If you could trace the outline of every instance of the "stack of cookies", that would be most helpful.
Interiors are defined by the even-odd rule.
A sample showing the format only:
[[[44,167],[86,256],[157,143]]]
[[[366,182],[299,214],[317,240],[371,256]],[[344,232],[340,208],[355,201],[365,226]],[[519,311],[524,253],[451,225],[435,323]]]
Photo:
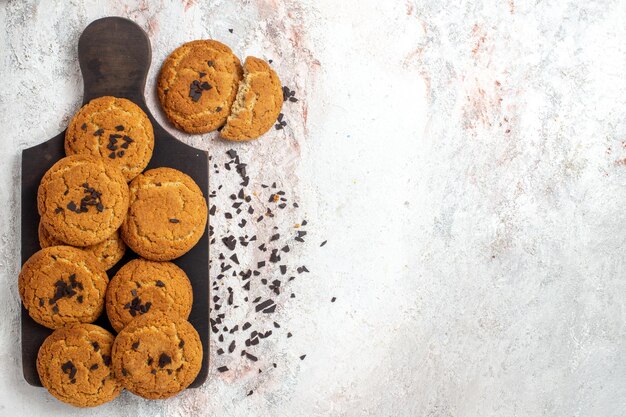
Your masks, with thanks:
[[[192,178],[177,170],[165,167],[144,171],[151,158],[154,146],[153,128],[148,117],[137,105],[123,98],[101,97],[87,103],[73,118],[66,132],[65,143],[66,157],[54,164],[43,177],[38,190],[37,201],[40,217],[39,238],[42,249],[26,261],[19,275],[19,294],[29,314],[37,323],[54,330],[39,349],[37,368],[42,383],[52,395],[64,402],[81,407],[95,406],[114,399],[124,388],[145,398],[166,398],[176,394],[191,384],[200,370],[203,352],[198,333],[187,320],[193,303],[192,286],[185,272],[170,261],[188,252],[200,239],[206,230],[207,206],[204,195]],[[139,256],[122,266],[110,281],[106,271],[121,260],[128,246]],[[93,323],[105,311],[117,336]]]
[[[185,272],[170,261],[183,255],[196,245],[206,230],[207,206],[204,195],[192,178],[177,170],[165,167],[144,171],[151,159],[154,147],[154,133],[149,117],[134,103],[124,98],[100,97],[89,102],[73,117],[66,131],[65,144],[66,157],[54,164],[41,180],[37,200],[40,217],[39,239],[42,249],[26,261],[19,276],[19,290],[22,301],[30,316],[38,323],[54,330],[39,349],[37,368],[42,383],[57,399],[79,407],[95,406],[113,400],[124,388],[144,398],[156,399],[169,397],[190,386],[200,370],[203,352],[198,333],[187,320],[192,307],[193,295],[191,284]],[[160,103],[168,118],[176,127],[190,133],[205,133],[218,129],[222,138],[235,141],[246,141],[258,138],[270,129],[278,117],[283,103],[283,93],[279,78],[266,62],[249,56],[243,65],[227,46],[212,40],[199,40],[184,44],[173,52],[162,65],[157,87]],[[106,272],[122,259],[128,246],[140,257],[122,266],[110,281]],[[116,336],[93,323],[105,310]]]

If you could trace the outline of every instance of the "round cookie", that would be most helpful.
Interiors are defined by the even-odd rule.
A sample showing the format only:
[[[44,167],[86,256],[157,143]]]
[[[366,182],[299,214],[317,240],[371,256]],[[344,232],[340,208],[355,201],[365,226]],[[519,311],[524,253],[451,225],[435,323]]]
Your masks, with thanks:
[[[237,95],[226,124],[219,134],[222,138],[234,141],[244,141],[256,139],[271,128],[279,115],[283,104],[283,95],[281,83],[275,71],[263,60],[253,57],[247,57],[244,66],[244,77],[239,86]]]
[[[196,40],[182,45],[173,52],[164,62],[159,75],[157,86],[158,96],[162,107],[169,120],[178,128],[190,133],[204,133],[217,129],[225,123],[231,107],[237,93],[237,87],[242,77],[242,70],[240,62],[228,46],[213,40]]]
[[[103,404],[116,398],[122,390],[122,386],[114,376],[111,364],[111,351],[115,336],[99,326],[88,324],[74,324],[56,330],[46,338],[39,350],[36,363],[39,376],[43,386],[55,397],[61,401],[79,407],[91,407]]]
[[[121,238],[118,229],[113,234],[105,240],[97,244],[81,248],[82,249],[89,252],[95,256],[105,270],[112,268],[123,256],[126,250],[126,246]],[[41,248],[44,248],[52,246],[64,245],[66,244],[50,235],[41,222],[40,221],[38,229],[38,235]]]
[[[170,168],[158,168],[144,172],[130,183],[130,204],[127,217],[122,225],[122,238],[131,249],[144,258],[159,261],[172,260],[184,254],[194,246],[205,232],[207,220],[207,204],[202,192],[192,178],[177,170]]]
[[[118,169],[105,163],[102,159],[84,155],[72,155],[58,161],[44,175],[39,186],[37,200],[39,213],[44,227],[54,238],[73,246],[90,246],[101,242],[108,238],[119,228],[127,213],[129,196],[128,185]]]
[[[150,399],[161,399],[170,397],[185,389],[194,381],[201,367],[203,351],[198,333],[190,323],[180,318],[174,318],[165,314],[154,312],[137,317],[126,326],[117,336],[113,346],[112,354],[113,368],[123,387],[137,395]]]
[[[124,265],[111,280],[107,288],[106,303],[107,315],[114,329],[119,332],[136,316],[155,311],[182,318],[187,319],[191,310],[193,299],[192,286],[185,272],[173,263],[167,262],[155,262],[142,259],[135,259]]]
[[[139,106],[127,99],[108,96],[104,96],[92,100],[78,111],[72,119],[66,131],[65,138],[65,151],[67,155],[82,154],[103,158],[107,163],[120,169],[126,181],[130,181],[145,169],[152,156],[154,145],[154,137],[153,128],[148,117]]]
[[[109,280],[105,272],[93,255],[80,249],[67,246],[53,246],[38,251],[25,262],[19,275],[18,282],[19,293],[22,301],[30,316],[38,323],[49,328],[55,329],[71,323],[89,323],[95,321],[100,315],[104,307],[105,292]]]

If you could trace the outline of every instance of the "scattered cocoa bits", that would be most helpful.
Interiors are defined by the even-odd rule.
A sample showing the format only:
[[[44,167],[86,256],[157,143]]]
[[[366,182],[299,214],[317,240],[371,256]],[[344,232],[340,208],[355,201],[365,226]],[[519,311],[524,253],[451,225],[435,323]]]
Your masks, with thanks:
[[[292,283],[297,273],[302,274],[309,271],[305,266],[296,264],[300,252],[296,246],[306,244],[307,220],[297,221],[297,210],[299,206],[289,194],[289,190],[281,190],[277,180],[267,184],[259,184],[250,179],[247,165],[236,150],[232,149],[226,152],[221,160],[218,155],[212,155],[214,168],[223,167],[218,176],[213,176],[211,181],[224,181],[220,184],[213,184],[209,196],[212,200],[209,211],[212,216],[220,211],[227,221],[222,229],[210,227],[211,249],[214,258],[210,265],[212,278],[211,331],[216,334],[216,353],[235,363],[243,359],[255,362],[261,360],[254,351],[263,341],[275,336],[274,332],[291,339],[292,333],[270,318],[279,305],[295,295]],[[238,324],[232,315],[233,310],[246,307],[249,315]],[[286,102],[295,97],[295,92],[285,87],[283,93]],[[240,355],[235,354],[238,346],[245,346]],[[280,114],[277,124],[284,122],[285,115]],[[292,226],[298,224],[295,235]],[[249,244],[258,240],[257,244]]]

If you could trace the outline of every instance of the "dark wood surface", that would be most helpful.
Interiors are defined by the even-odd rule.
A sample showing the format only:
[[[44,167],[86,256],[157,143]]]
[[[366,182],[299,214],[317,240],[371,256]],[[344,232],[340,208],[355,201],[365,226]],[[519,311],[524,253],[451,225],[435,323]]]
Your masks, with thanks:
[[[144,95],[145,82],[151,61],[151,46],[146,33],[132,21],[118,17],[109,17],[94,21],[83,31],[78,44],[78,56],[84,81],[84,104],[94,98],[107,95],[130,99],[144,110],[151,121],[154,129],[155,141],[154,153],[147,169],[165,166],[175,168],[191,176],[207,198],[208,194],[208,153],[180,142],[164,130],[156,121],[146,106]],[[40,248],[37,231],[39,219],[36,203],[37,188],[43,175],[53,164],[64,156],[64,132],[47,141],[22,151],[22,239],[21,258],[22,264]],[[209,245],[207,229],[197,245],[185,255],[173,261],[186,272],[193,286],[194,303],[189,320],[199,333],[204,350],[202,367],[198,376],[191,387],[198,387],[205,381],[208,374],[209,342]],[[51,331],[33,321],[22,306],[21,322],[22,334],[22,360],[24,377],[30,385],[41,386],[36,367],[36,358],[39,347]],[[108,274],[111,279],[120,267],[138,256],[128,249],[127,254]],[[96,323],[114,332],[104,313]]]

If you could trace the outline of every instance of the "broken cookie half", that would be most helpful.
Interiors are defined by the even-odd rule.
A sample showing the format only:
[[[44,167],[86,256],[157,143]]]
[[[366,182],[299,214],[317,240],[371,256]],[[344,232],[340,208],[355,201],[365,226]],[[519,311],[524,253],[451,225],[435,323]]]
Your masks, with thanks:
[[[237,95],[226,123],[220,133],[222,138],[233,141],[246,141],[256,139],[269,130],[275,122],[281,110],[283,102],[283,95],[281,83],[275,71],[263,60],[251,56],[246,58],[243,68],[244,76],[239,85]]]

